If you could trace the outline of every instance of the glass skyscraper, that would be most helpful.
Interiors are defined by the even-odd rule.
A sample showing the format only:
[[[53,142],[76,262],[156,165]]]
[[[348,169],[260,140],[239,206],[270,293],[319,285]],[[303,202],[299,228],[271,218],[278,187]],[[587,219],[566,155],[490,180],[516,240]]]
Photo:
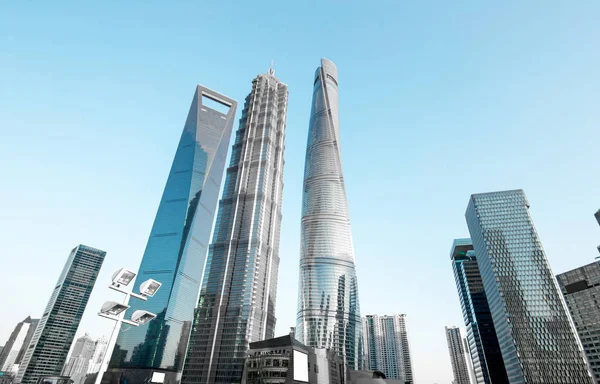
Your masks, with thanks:
[[[165,374],[165,383],[176,383],[180,377],[195,307],[198,297],[212,227],[237,105],[233,100],[198,84],[185,124],[136,279],[134,291],[139,291],[140,284],[150,278],[160,281],[163,285],[149,301],[133,300],[125,318],[129,317],[136,310],[142,309],[157,314],[156,318],[144,326],[136,327],[123,326],[128,331],[120,332],[103,382],[117,383],[121,380],[133,383],[148,382],[155,371]]]
[[[288,98],[288,87],[277,79],[271,69],[267,74],[258,75],[252,82],[252,91],[247,97],[232,151],[230,165],[227,169],[226,180],[207,261],[181,383],[235,383],[241,380],[249,343],[273,338],[275,325],[275,306],[279,258],[279,244],[280,234],[286,118]]]
[[[84,245],[80,245],[72,250],[62,271],[51,295],[50,299],[38,324],[23,358],[16,379],[16,383],[29,384],[37,384],[40,378],[46,376],[56,376],[60,375],[92,290],[105,257],[106,252]]]
[[[454,239],[450,254],[466,329],[466,333],[476,384],[508,384],[508,379],[487,299],[477,261],[470,238],[464,239]]]
[[[366,365],[365,369],[372,370],[377,370],[383,372],[387,379],[397,379],[409,384],[414,384],[413,376],[412,363],[406,321],[406,314],[386,316],[366,315],[362,320],[363,331],[364,349],[366,357]]]
[[[473,245],[509,380],[510,384],[533,383],[557,384],[562,383],[576,384],[593,382],[575,329],[571,321],[529,213],[529,203],[522,189],[471,195],[466,214],[466,218]]]
[[[469,367],[470,360],[469,352],[467,342],[460,328],[453,326],[445,327],[447,342],[450,356],[454,379],[453,384],[472,384],[470,365]]]
[[[593,372],[596,383],[600,384],[600,269],[600,260],[564,273],[557,275],[557,279],[578,333],[589,363]]]
[[[299,291],[296,334],[298,340],[308,346],[333,349],[351,369],[361,369],[363,360],[362,345],[362,332],[354,254],[351,231],[341,160],[338,113],[338,78],[336,64],[323,58],[315,75],[305,163],[301,232]]]

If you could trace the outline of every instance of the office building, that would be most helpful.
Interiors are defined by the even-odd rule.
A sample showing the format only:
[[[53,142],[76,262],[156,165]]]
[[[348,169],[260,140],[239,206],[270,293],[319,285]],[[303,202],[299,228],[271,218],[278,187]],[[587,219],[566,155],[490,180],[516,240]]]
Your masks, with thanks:
[[[250,343],[250,349],[247,353],[242,380],[242,384],[291,384],[300,383],[323,384],[346,384],[349,373],[341,358],[334,351],[322,349],[316,349],[303,345],[291,335]]]
[[[107,348],[108,340],[103,336],[95,342],[94,352],[90,361],[87,373],[90,374],[95,373],[99,371],[101,367],[102,359],[105,353]]]
[[[557,279],[578,333],[581,342],[596,382],[600,384],[600,260],[564,273],[557,275]]]
[[[449,327],[445,327],[446,336],[454,379],[453,384],[472,384],[471,375],[469,364],[469,360],[470,358],[466,339],[463,335],[459,327],[451,326]]]
[[[74,346],[67,364],[64,366],[62,374],[71,378],[74,382],[74,384],[81,384],[85,379],[96,344],[94,340],[86,333],[85,335],[77,339]]]
[[[80,245],[72,250],[54,288],[49,301],[31,339],[19,368],[16,381],[25,384],[37,384],[39,379],[43,377],[60,375],[92,290],[105,257],[106,252],[84,245]]]
[[[364,345],[363,349],[366,356],[366,369],[380,371],[384,373],[387,379],[398,379],[408,384],[413,384],[413,376],[412,363],[406,321],[406,314],[386,316],[366,315],[362,320]]]
[[[162,282],[161,289],[148,301],[133,300],[125,317],[129,318],[134,310],[146,310],[158,315],[148,325],[129,329],[125,332],[120,332],[103,382],[117,383],[121,380],[138,383],[147,382],[156,374],[165,376],[164,383],[176,383],[180,377],[192,319],[199,292],[206,255],[220,188],[237,105],[235,101],[202,86],[198,85],[196,89],[139,269],[134,291],[138,291],[141,283],[150,278]]]
[[[301,230],[299,292],[296,333],[297,339],[310,347],[332,349],[341,356],[351,369],[360,370],[363,362],[362,341],[362,332],[354,254],[348,208],[341,162],[338,113],[338,78],[335,63],[322,58],[321,65],[316,71],[315,76],[305,163]]]
[[[480,271],[470,238],[464,239],[455,239],[450,252],[453,270],[466,329],[466,336],[474,372],[475,384],[508,384],[508,380],[489,306],[485,292]]]
[[[268,73],[257,76],[252,83],[252,89],[246,100],[233,147],[212,241],[209,252],[182,379],[182,383],[240,383],[249,343],[273,338],[275,325],[275,306],[279,258],[279,246],[283,184],[284,148],[288,94],[288,87],[277,79],[271,69]]]
[[[529,203],[522,189],[471,195],[466,214],[466,219],[498,339],[508,377],[510,383],[549,383],[590,384],[592,380],[576,331],[570,319],[529,212]]]
[[[16,374],[22,359],[28,347],[37,326],[39,319],[32,319],[29,316],[21,322],[17,324],[8,341],[0,354],[0,371]]]

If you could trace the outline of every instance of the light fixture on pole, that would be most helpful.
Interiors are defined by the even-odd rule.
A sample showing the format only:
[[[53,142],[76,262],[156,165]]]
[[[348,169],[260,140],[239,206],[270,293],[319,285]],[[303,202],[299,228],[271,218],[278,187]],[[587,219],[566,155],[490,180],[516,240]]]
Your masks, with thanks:
[[[112,332],[94,384],[100,384],[115,346],[118,333],[122,323],[125,323],[134,326],[144,325],[156,317],[156,314],[143,310],[137,310],[132,313],[131,320],[124,319],[125,311],[130,308],[129,304],[130,296],[145,301],[156,293],[162,284],[156,280],[150,279],[143,282],[140,286],[140,294],[124,288],[134,281],[136,273],[125,268],[121,268],[114,273],[112,278],[112,282],[109,288],[119,292],[125,294],[125,298],[122,304],[112,301],[108,301],[104,303],[98,315],[115,321],[115,325]]]

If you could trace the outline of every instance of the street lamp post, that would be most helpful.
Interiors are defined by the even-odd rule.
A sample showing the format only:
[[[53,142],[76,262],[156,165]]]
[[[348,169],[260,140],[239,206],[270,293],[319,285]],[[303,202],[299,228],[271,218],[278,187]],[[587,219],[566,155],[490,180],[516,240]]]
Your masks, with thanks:
[[[152,297],[157,292],[161,285],[161,283],[153,279],[149,279],[140,285],[140,294],[135,293],[131,290],[122,287],[126,287],[134,281],[137,274],[125,268],[121,268],[113,274],[112,282],[109,288],[126,295],[122,303],[111,301],[106,301],[97,315],[115,321],[115,325],[113,329],[95,381],[95,384],[100,384],[103,376],[107,369],[109,361],[114,349],[119,331],[122,323],[137,326],[145,324],[155,318],[156,314],[143,310],[136,310],[132,315],[130,320],[124,319],[125,311],[130,308],[129,301],[131,297],[146,301],[148,297]]]

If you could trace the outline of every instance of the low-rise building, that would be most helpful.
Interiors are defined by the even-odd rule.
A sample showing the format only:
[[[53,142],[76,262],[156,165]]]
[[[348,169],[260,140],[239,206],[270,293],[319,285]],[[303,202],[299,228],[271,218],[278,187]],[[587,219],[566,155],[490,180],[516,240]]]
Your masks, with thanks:
[[[308,347],[298,341],[291,334],[285,336],[252,343],[245,363],[242,380],[242,384],[303,384],[307,383],[314,384],[347,384],[348,371],[341,358],[333,351]]]

